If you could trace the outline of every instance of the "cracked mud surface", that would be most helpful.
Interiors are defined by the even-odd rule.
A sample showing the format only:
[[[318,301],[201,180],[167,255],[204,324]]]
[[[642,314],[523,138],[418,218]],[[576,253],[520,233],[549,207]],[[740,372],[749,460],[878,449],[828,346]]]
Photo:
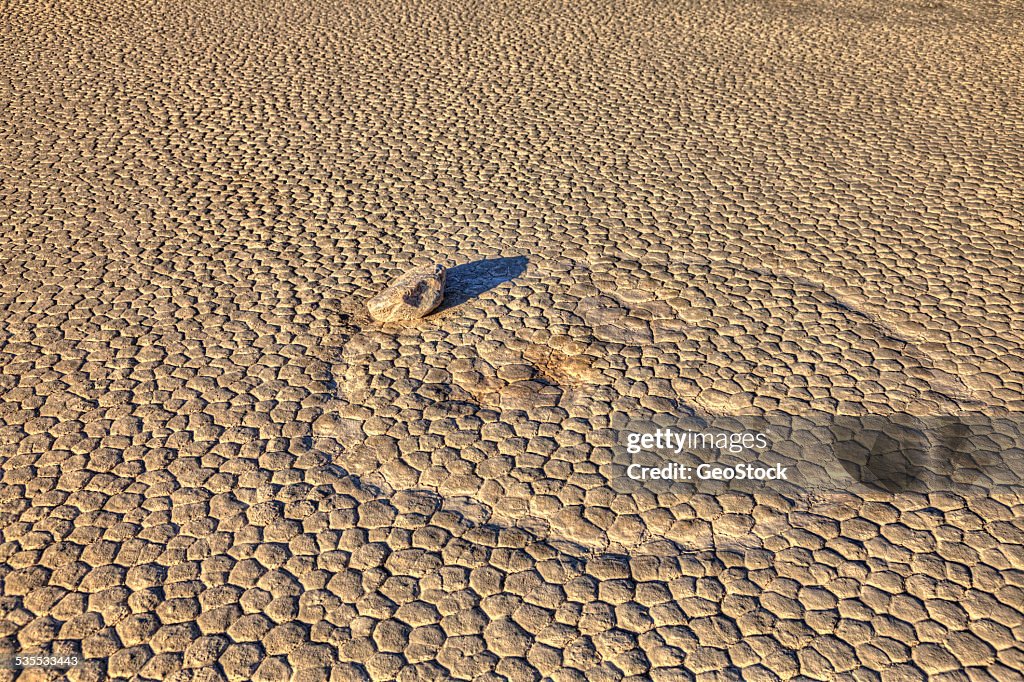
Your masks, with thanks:
[[[1016,680],[1024,666],[1024,502],[1018,488],[983,496],[941,490],[892,494],[857,486],[816,495],[617,486],[611,447],[624,423],[659,415],[814,414],[1019,415],[1024,405],[1022,17],[1013,3],[514,3],[176,2],[52,4],[30,0],[5,7],[0,65],[0,656],[38,651],[84,658],[68,679],[290,680]],[[362,304],[403,269],[435,261],[449,265],[449,297],[438,312],[413,326],[371,324]],[[19,679],[58,679],[58,672],[29,671]]]

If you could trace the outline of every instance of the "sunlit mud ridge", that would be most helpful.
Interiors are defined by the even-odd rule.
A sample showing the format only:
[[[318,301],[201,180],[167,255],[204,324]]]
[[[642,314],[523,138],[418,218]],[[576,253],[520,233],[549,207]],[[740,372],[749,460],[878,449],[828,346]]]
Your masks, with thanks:
[[[1024,492],[1011,482],[1024,410],[1024,142],[1022,17],[1013,3],[409,2],[27,2],[5,6],[0,31],[0,648],[0,666],[25,653],[77,660],[71,669],[0,670],[0,679],[143,680],[558,680],[1017,680],[1024,662]],[[872,480],[874,439],[842,460],[814,455],[806,440],[772,443],[792,462],[819,466],[820,486],[629,480],[623,437],[643,426],[703,429],[727,419],[802,419],[812,427],[905,418],[947,429],[921,462]],[[404,271],[437,263],[447,268],[444,302],[425,318],[381,325],[365,304]],[[980,437],[960,427],[981,419]]]

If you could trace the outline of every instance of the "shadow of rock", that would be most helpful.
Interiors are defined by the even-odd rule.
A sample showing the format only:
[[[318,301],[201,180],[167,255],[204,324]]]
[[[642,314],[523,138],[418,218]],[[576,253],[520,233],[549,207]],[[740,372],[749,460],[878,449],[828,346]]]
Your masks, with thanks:
[[[446,280],[445,299],[436,312],[441,312],[457,306],[523,274],[528,264],[528,259],[524,256],[517,256],[483,260],[456,266],[447,271]]]

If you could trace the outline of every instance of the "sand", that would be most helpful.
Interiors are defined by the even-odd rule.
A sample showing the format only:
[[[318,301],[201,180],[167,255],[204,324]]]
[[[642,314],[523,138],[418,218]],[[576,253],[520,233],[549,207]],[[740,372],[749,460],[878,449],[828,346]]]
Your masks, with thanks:
[[[1024,665],[1024,503],[1020,489],[889,491],[851,483],[820,491],[624,484],[614,443],[635,419],[777,413],[826,415],[1016,415],[1024,410],[1024,91],[1024,19],[1015,3],[932,2],[327,2],[22,2],[5,4],[0,47],[0,654],[43,652],[80,658],[68,679],[289,680],[1018,680]],[[414,324],[384,328],[367,318],[364,303],[404,270],[436,262],[449,266],[449,297],[440,311]],[[34,670],[20,679],[59,678],[63,672]]]

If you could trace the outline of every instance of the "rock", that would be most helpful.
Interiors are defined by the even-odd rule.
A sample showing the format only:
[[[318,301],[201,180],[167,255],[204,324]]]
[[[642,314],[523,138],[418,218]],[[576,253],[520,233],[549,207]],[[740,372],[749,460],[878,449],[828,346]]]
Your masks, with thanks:
[[[367,302],[367,307],[373,319],[385,323],[412,320],[422,318],[439,306],[444,297],[445,279],[445,268],[438,264],[415,268],[408,271],[396,279],[385,289]]]

